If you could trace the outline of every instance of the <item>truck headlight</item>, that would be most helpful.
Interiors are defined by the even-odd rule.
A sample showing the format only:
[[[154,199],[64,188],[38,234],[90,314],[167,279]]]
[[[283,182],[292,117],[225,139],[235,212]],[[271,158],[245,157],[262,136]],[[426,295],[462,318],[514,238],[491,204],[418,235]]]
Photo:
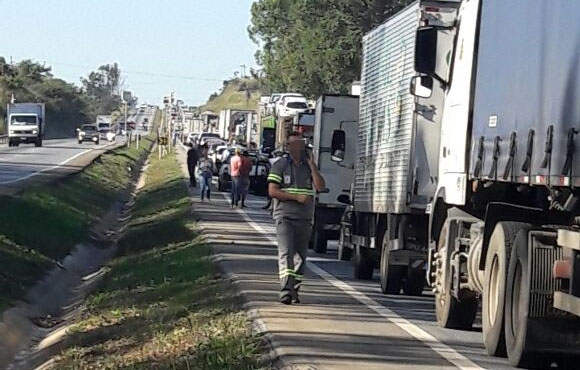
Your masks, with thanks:
[[[9,134],[13,134],[16,132],[13,130],[9,130]]]
[[[32,133],[33,134],[35,135],[39,133],[38,132],[37,130],[33,130]]]
[[[97,137],[93,137],[92,139],[93,141],[97,141],[99,139]]]

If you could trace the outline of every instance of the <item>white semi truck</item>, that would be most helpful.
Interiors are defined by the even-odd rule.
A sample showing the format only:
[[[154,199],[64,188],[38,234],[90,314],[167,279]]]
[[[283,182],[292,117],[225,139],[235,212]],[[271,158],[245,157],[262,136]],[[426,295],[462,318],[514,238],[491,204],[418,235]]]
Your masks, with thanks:
[[[339,236],[341,220],[345,207],[337,198],[343,194],[349,195],[350,186],[354,178],[358,126],[359,104],[359,98],[351,95],[334,95],[328,94],[322,96],[317,100],[313,122],[313,156],[318,167],[327,184],[327,189],[317,194],[315,201],[315,208],[312,242],[314,250],[319,253],[326,252],[328,240],[337,240]],[[345,150],[340,162],[333,161],[331,150],[334,130],[340,130],[344,133],[345,141]],[[297,116],[297,124],[301,123]]]
[[[355,171],[351,203],[350,224],[343,223],[343,234],[349,235],[348,242],[340,245],[341,249],[350,248],[353,253],[354,277],[361,279],[371,279],[376,265],[380,266],[381,289],[384,293],[416,295],[422,294],[425,283],[425,268],[427,261],[427,243],[428,209],[436,188],[437,167],[441,111],[434,108],[437,103],[442,102],[442,89],[436,90],[428,98],[415,98],[409,91],[410,79],[417,74],[414,69],[415,33],[419,26],[420,10],[419,3],[415,2],[363,37],[363,67],[361,73],[360,112],[355,159],[354,163]],[[344,142],[344,136],[338,129],[335,133],[332,149],[335,159],[340,160],[343,151],[348,157],[350,149]]]
[[[415,68],[421,75],[412,78],[411,89],[415,95],[425,98],[442,87],[445,101],[434,108],[442,113],[437,188],[430,210],[429,233],[429,282],[434,290],[436,315],[439,324],[447,328],[471,328],[481,301],[484,345],[491,355],[506,355],[513,366],[532,368],[570,367],[579,368],[578,362],[565,363],[580,354],[580,164],[576,155],[580,121],[580,1],[562,0],[457,0],[453,1],[421,1],[421,25],[416,33]]]
[[[37,148],[42,146],[45,129],[45,107],[44,103],[12,103],[7,105],[6,116],[6,121],[8,136],[8,140],[9,146],[18,146],[22,143],[33,143]]]

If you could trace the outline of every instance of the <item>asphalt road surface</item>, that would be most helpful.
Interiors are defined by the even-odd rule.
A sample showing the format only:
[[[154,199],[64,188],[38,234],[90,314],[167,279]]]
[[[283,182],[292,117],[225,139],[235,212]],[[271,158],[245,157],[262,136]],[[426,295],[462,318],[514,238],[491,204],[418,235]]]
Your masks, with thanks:
[[[255,330],[264,334],[274,348],[272,355],[276,368],[312,370],[331,369],[373,369],[390,370],[413,369],[429,370],[444,369],[477,370],[487,369],[496,370],[512,369],[505,359],[487,356],[482,341],[481,326],[478,322],[472,331],[442,329],[436,324],[433,297],[427,290],[421,297],[385,295],[380,292],[377,273],[372,281],[353,280],[351,263],[336,260],[336,244],[332,243],[327,254],[315,254],[311,250],[301,294],[301,303],[289,306],[278,303],[277,257],[275,229],[270,214],[261,209],[266,199],[250,196],[248,209],[231,211],[228,194],[214,193],[211,202],[200,202],[194,194],[193,210],[223,272],[237,286],[253,321]]]
[[[0,146],[0,188],[14,188],[24,183],[40,180],[79,171],[96,157],[111,148],[125,141],[122,136],[118,136],[114,142],[110,143],[104,140],[98,145],[87,142],[80,145],[75,138],[44,140],[43,147],[38,148],[30,144],[23,144],[18,147],[9,147],[5,145]],[[146,116],[152,124],[154,109],[143,114],[133,114],[128,116],[128,120],[137,122],[137,133],[145,133],[141,128],[142,121]]]

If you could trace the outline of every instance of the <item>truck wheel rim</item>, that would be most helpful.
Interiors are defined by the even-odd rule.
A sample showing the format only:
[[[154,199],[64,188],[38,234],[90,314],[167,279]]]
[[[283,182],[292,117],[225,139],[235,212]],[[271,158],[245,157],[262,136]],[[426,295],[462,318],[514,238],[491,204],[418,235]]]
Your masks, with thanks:
[[[489,285],[489,291],[487,299],[488,301],[487,314],[488,312],[488,320],[490,324],[495,323],[498,310],[498,306],[499,298],[498,296],[499,292],[499,261],[496,253],[493,258],[491,269]]]
[[[446,294],[447,290],[445,286],[444,277],[444,272],[446,267],[446,263],[445,259],[447,247],[442,247],[444,248],[439,249],[438,254],[439,254],[435,262],[436,270],[436,278],[435,282],[436,288],[436,300],[440,307],[444,307],[447,299]]]

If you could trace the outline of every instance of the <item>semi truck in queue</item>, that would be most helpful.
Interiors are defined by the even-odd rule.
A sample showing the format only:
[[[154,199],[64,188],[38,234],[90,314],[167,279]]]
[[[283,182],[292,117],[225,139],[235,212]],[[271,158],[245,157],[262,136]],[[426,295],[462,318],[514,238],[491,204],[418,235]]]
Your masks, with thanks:
[[[412,260],[397,265],[395,254],[410,249],[406,244],[427,245],[426,281],[435,294],[435,310],[438,323],[445,328],[470,329],[481,306],[483,343],[490,356],[506,356],[513,366],[527,368],[577,368],[580,345],[580,162],[576,156],[580,129],[580,37],[580,2],[564,0],[462,0],[417,1],[365,36],[361,88],[358,162],[353,186],[351,230],[357,276],[369,278],[378,254],[381,268],[381,284],[385,292],[397,292],[401,277],[392,274],[392,266],[407,266],[406,280],[411,278]],[[425,208],[417,207],[417,196],[421,194],[421,173],[430,187],[422,194]],[[374,78],[400,79],[400,90],[387,81],[379,83]],[[338,134],[331,151],[340,153],[344,146]],[[385,51],[395,42],[400,52],[388,57]],[[392,181],[395,171],[405,175],[396,187]],[[407,18],[409,25],[397,33],[390,33],[390,27],[403,27]],[[397,148],[387,147],[398,134]],[[433,130],[430,134],[420,139],[422,130]],[[375,62],[381,72],[369,70]],[[422,249],[415,247],[417,261]],[[401,45],[402,34],[409,36]],[[411,13],[417,18],[414,28]],[[395,195],[398,202],[389,201]]]
[[[417,96],[428,96],[434,85],[445,90],[442,111],[437,188],[430,212],[429,233],[429,281],[434,290],[437,321],[444,327],[471,328],[481,300],[484,345],[490,355],[506,355],[513,366],[545,368],[553,362],[580,355],[580,266],[578,262],[580,207],[580,163],[575,156],[580,118],[580,22],[575,18],[580,12],[580,1],[510,0],[506,1],[471,0],[463,1],[422,2],[421,27],[416,31],[415,68],[420,75],[413,78],[411,88]],[[443,14],[455,16],[442,22]]]

